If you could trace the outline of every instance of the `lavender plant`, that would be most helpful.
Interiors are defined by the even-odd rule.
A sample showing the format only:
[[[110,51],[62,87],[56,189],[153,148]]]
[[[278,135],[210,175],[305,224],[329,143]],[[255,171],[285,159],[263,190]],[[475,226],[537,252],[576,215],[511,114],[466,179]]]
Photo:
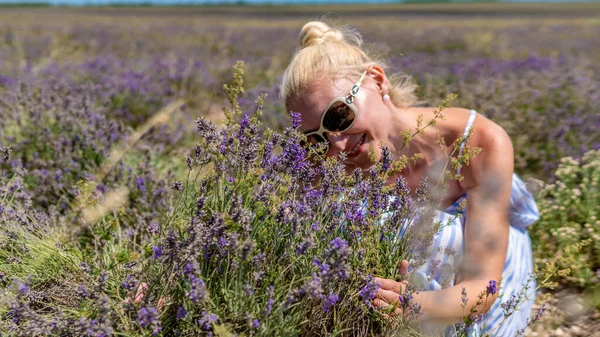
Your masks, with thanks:
[[[301,146],[303,135],[296,130],[300,122],[297,114],[291,113],[291,125],[281,134],[269,130],[261,131],[262,96],[257,101],[257,108],[253,114],[244,114],[237,100],[243,86],[243,71],[238,64],[233,83],[224,87],[232,106],[226,111],[227,121],[221,129],[202,117],[196,121],[200,141],[187,158],[188,179],[172,183],[173,199],[161,194],[159,199],[173,207],[160,222],[145,225],[138,221],[133,234],[126,230],[128,211],[109,212],[93,225],[87,239],[80,233],[68,238],[59,230],[45,232],[22,229],[18,218],[0,217],[13,245],[1,247],[1,255],[14,257],[0,267],[10,291],[7,297],[9,307],[3,311],[3,329],[15,335],[54,335],[107,336],[118,333],[128,335],[179,335],[183,336],[243,334],[254,335],[384,335],[392,333],[410,336],[420,335],[412,325],[419,316],[419,306],[411,302],[412,290],[402,295],[403,317],[389,321],[383,316],[391,312],[374,309],[372,302],[378,288],[374,275],[390,278],[399,278],[398,261],[409,258],[418,266],[419,258],[411,255],[410,247],[426,247],[441,224],[432,222],[421,213],[428,201],[425,182],[414,198],[402,178],[390,187],[386,185],[388,175],[406,165],[408,158],[393,158],[388,150],[365,177],[359,170],[347,176],[341,161],[336,158],[321,159]],[[80,202],[94,204],[103,198],[94,184],[84,183],[78,187]],[[139,188],[135,200],[143,201],[144,179],[129,180]],[[59,256],[50,267],[52,274],[39,267],[46,262],[42,257]],[[497,285],[490,283],[487,295],[497,292]],[[464,329],[477,317],[472,312]],[[134,234],[143,229],[144,235]]]

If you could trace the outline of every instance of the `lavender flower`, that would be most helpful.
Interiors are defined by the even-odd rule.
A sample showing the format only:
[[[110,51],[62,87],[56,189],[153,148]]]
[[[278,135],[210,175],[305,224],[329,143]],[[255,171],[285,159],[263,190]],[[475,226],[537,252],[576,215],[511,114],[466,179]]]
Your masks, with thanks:
[[[544,303],[537,309],[535,314],[533,318],[530,320],[529,324],[533,324],[540,320],[543,316],[546,310],[546,304]]]
[[[198,319],[198,324],[206,331],[212,331],[212,327],[213,323],[216,323],[218,319],[216,315],[205,312],[207,311],[202,311],[199,320]]]
[[[159,233],[159,225],[155,222],[151,222],[147,229],[150,234],[155,235]]]
[[[265,306],[265,316],[269,316],[273,308],[273,305],[275,301],[273,297],[274,297],[274,286],[272,285],[270,285],[267,291],[269,298]]]
[[[163,254],[163,250],[161,246],[156,246],[152,247],[152,249],[153,254],[152,257],[153,259],[157,259],[161,257]]]
[[[317,273],[313,273],[313,277],[306,281],[305,285],[302,288],[300,293],[305,294],[315,299],[319,299],[323,297],[323,287],[322,280]]]
[[[391,152],[387,146],[382,146],[381,149],[382,149],[381,160],[380,160],[382,165],[380,169],[384,172],[387,172],[391,167],[391,163],[393,159]]]
[[[518,295],[514,294],[506,301],[502,302],[501,303],[500,305],[503,310],[505,318],[506,317],[510,316],[516,309],[518,305],[519,301],[518,300]]]
[[[136,179],[136,186],[138,190],[143,194],[141,195],[145,195],[147,191],[146,188],[146,179],[143,177],[139,177],[137,178]]]
[[[178,307],[177,313],[176,314],[176,318],[179,319],[184,319],[187,315],[188,312],[182,307]]]
[[[307,251],[308,249],[316,247],[313,239],[312,238],[311,236],[303,241],[297,246],[296,251],[299,254],[304,255]]]
[[[372,305],[373,304],[369,301],[373,299],[374,299],[377,293],[380,286],[376,281],[375,278],[368,274],[365,285],[362,287],[359,293],[359,297],[365,301],[368,305]]]
[[[17,280],[16,283],[16,287],[19,294],[24,294],[28,292],[30,288],[28,283],[27,281],[23,282]]]
[[[193,261],[185,264],[183,272],[185,276],[189,276],[198,272],[200,267],[197,261]]]
[[[161,325],[156,308],[150,307],[143,307],[138,311],[136,322],[144,329],[148,329],[152,330],[152,334],[155,335],[159,334],[162,329]]]
[[[461,298],[462,306],[465,307],[468,301],[467,292],[465,287],[462,287],[461,290]]]
[[[338,294],[330,293],[331,294],[327,296],[324,301],[324,312],[329,312],[334,305],[338,302],[339,298]]]
[[[172,188],[174,190],[178,191],[182,191],[183,189],[183,185],[181,181],[177,181],[173,182],[171,189]]]
[[[243,286],[244,291],[248,297],[254,294],[254,292],[253,287],[248,283],[250,282],[246,282]]]
[[[87,274],[88,273],[89,273],[91,269],[89,265],[87,263],[83,262],[80,263],[80,268],[83,272]]]
[[[497,287],[497,281],[493,280],[491,280],[490,279],[489,284],[486,289],[486,294],[488,295],[492,295],[496,294],[498,290]]]
[[[300,126],[301,122],[301,115],[299,112],[295,112],[291,111],[289,113],[291,124],[292,122],[292,127],[293,129],[297,129]]]
[[[204,301],[207,297],[207,292],[205,283],[202,279],[198,278],[193,275],[190,275],[190,290],[186,292],[186,297],[190,299],[192,302],[196,303]]]
[[[10,155],[12,151],[12,149],[9,145],[8,147],[0,147],[0,156],[1,154],[3,159],[6,163],[10,159]]]
[[[132,291],[136,289],[139,283],[139,282],[137,279],[130,275],[128,275],[125,280],[121,283],[121,287],[129,291]]]
[[[80,285],[76,291],[76,293],[81,299],[85,299],[90,297],[90,293],[89,292],[85,287],[84,285]]]

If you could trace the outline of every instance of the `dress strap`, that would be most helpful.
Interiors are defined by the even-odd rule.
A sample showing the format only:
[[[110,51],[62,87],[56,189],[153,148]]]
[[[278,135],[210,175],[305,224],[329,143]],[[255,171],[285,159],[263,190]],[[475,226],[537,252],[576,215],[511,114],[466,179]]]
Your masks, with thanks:
[[[462,154],[463,149],[467,141],[467,137],[470,130],[475,119],[477,113],[475,110],[471,110],[469,118],[464,131],[463,134],[463,139],[460,146],[458,156],[460,157]],[[460,175],[461,171],[461,170],[460,166],[457,170],[457,174]]]

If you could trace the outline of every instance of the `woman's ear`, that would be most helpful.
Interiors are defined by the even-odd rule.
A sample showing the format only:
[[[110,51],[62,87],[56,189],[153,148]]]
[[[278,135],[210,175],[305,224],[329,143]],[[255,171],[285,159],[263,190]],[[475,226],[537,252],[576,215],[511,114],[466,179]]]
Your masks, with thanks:
[[[389,87],[390,83],[383,69],[378,65],[371,65],[367,71],[367,75],[372,79],[373,79],[379,91],[382,96],[385,94],[389,94]]]

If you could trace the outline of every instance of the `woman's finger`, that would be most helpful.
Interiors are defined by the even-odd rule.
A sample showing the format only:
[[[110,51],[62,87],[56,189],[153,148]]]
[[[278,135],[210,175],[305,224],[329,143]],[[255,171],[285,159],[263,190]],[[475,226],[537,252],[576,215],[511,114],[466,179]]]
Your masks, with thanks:
[[[383,312],[382,315],[386,320],[391,321],[398,315],[402,313],[401,312],[399,308],[395,308],[394,310],[389,312],[389,313],[384,310],[384,314]],[[375,307],[381,309],[385,309],[389,307],[391,305],[386,302],[386,301],[379,298],[373,299],[373,303]]]
[[[148,286],[145,282],[141,282],[137,289],[133,302],[137,304],[142,303],[143,299],[146,295],[148,291]]]
[[[404,276],[408,276],[408,262],[407,260],[403,260],[398,263],[399,273]]]
[[[393,291],[380,288],[377,295],[382,299],[388,303],[397,303],[399,300],[399,293]]]
[[[403,293],[405,288],[406,288],[406,284],[403,282],[398,282],[390,279],[376,278],[375,277],[375,281],[380,285],[380,289],[390,290],[396,292],[398,296],[399,295]]]
[[[157,307],[156,305],[157,310],[161,311],[164,306],[166,302],[166,298],[164,297],[160,297],[157,303]]]
[[[374,306],[380,308],[385,308],[390,305],[385,301],[380,298],[375,298],[373,301]]]

